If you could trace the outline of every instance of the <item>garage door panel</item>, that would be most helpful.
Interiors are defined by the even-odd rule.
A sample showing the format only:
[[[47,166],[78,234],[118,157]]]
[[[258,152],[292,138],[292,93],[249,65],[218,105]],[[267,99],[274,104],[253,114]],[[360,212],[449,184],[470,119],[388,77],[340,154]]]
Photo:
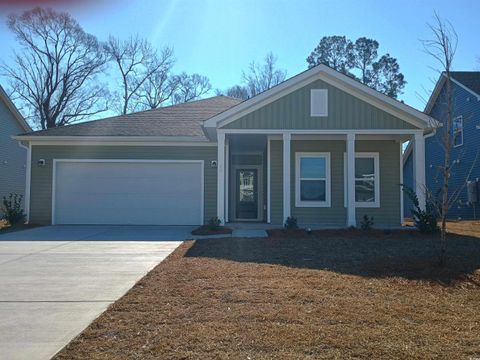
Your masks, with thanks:
[[[180,163],[166,162],[149,162],[145,163],[125,162],[62,162],[56,163],[55,190],[55,222],[59,224],[148,224],[171,225],[196,225],[202,222],[203,205],[202,196],[203,192],[202,163],[198,162],[184,162]]]

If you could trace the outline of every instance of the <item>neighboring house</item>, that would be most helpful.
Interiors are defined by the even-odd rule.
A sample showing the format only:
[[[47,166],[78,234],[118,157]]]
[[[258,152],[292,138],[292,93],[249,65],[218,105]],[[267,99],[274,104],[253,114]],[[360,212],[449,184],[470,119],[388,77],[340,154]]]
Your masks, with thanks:
[[[277,86],[243,102],[223,96],[152,110],[25,134],[15,139],[29,142],[31,162],[27,180],[30,190],[27,199],[30,222],[45,224],[140,224],[193,225],[206,223],[210,218],[217,217],[223,222],[258,221],[281,226],[289,216],[297,217],[299,224],[342,227],[358,225],[364,213],[373,216],[376,226],[399,226],[403,216],[401,191],[402,171],[401,155],[402,143],[415,138],[419,165],[423,163],[424,134],[432,120],[425,114],[380,93],[324,65],[320,65],[291,78]],[[420,178],[424,166],[417,166]]]
[[[27,158],[27,151],[25,146],[21,146],[18,141],[12,139],[12,136],[31,131],[31,129],[0,85],[0,204],[3,204],[3,197],[13,193],[24,195],[25,191],[25,181]],[[0,209],[0,218],[3,215]]]
[[[467,181],[477,182],[475,186],[480,192],[480,187],[478,183],[480,179],[480,72],[452,72],[453,126],[452,130],[453,146],[451,153],[451,175],[449,183],[450,191],[450,197],[454,200],[447,217],[455,219],[478,219],[480,215],[480,204],[476,202],[469,202]],[[436,129],[434,133],[426,135],[425,146],[426,185],[429,192],[439,198],[443,182],[441,166],[443,166],[444,152],[442,142],[447,128],[442,126]],[[436,119],[441,123],[445,123],[447,109],[446,94],[446,76],[442,73],[425,108],[425,113]],[[413,186],[414,180],[412,146],[407,146],[404,157],[404,181],[407,186]],[[406,196],[405,201],[405,216],[410,216],[411,202]]]

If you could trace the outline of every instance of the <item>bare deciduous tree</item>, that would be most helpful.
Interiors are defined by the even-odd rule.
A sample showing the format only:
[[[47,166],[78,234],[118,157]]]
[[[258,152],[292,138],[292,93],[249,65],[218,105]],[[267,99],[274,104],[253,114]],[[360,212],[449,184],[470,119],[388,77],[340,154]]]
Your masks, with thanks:
[[[36,8],[19,14],[10,14],[7,21],[8,28],[12,31],[22,48],[21,52],[14,53],[13,67],[2,63],[1,67],[3,74],[10,78],[11,91],[21,102],[21,106],[28,111],[27,118],[31,119],[34,125],[38,125],[43,129],[66,125],[89,117],[107,109],[105,87],[94,85],[92,81],[102,68],[106,60],[100,45],[95,37],[85,32],[76,21],[67,13],[63,12],[59,13],[49,9]]]
[[[445,111],[441,120],[443,126],[436,130],[441,132],[440,142],[443,149],[443,164],[440,168],[443,180],[442,185],[441,200],[439,206],[441,222],[440,261],[440,265],[445,265],[446,260],[447,242],[446,223],[449,209],[451,205],[451,201],[449,189],[449,181],[451,174],[451,154],[453,146],[453,95],[451,70],[456,51],[458,41],[458,37],[451,23],[442,19],[435,12],[434,19],[434,23],[428,25],[432,34],[432,40],[422,40],[426,53],[433,57],[441,66],[440,74],[446,77],[445,88]]]
[[[242,100],[245,100],[249,98],[248,91],[246,87],[239,85],[235,85],[223,91],[217,88],[216,93],[218,95],[223,95],[231,97]]]
[[[196,74],[189,75],[185,73],[175,76],[174,81],[176,85],[176,90],[173,96],[172,103],[177,104],[191,101],[197,99],[206,94],[211,90],[211,85],[209,79],[205,76],[200,75]]]
[[[114,61],[120,74],[121,92],[121,103],[119,109],[119,114],[126,114],[130,112],[138,110],[139,101],[131,102],[132,99],[141,97],[142,86],[148,81],[152,82],[155,77],[161,79],[164,73],[169,71],[174,62],[172,49],[167,47],[163,49],[160,56],[149,42],[141,38],[137,35],[126,40],[122,41],[117,38],[110,36],[104,47],[111,60]],[[147,91],[146,97],[152,100],[152,95],[160,89],[146,86],[143,90],[143,97]],[[159,103],[157,99],[152,103]]]
[[[161,54],[160,58],[165,60],[163,65],[149,77],[146,80],[138,90],[136,98],[140,107],[143,109],[153,109],[158,108],[170,100],[171,100],[178,87],[178,78],[170,73],[173,65],[173,51],[169,48],[164,48]]]
[[[265,57],[263,66],[254,62],[250,64],[247,72],[243,72],[242,77],[248,93],[249,98],[269,89],[285,80],[287,74],[286,70],[276,68],[276,64],[277,58],[270,52]]]

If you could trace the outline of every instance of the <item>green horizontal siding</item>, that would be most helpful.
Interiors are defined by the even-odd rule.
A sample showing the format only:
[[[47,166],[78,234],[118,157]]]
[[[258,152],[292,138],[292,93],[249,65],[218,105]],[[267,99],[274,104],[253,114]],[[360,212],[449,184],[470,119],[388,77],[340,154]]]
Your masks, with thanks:
[[[356,152],[379,152],[380,172],[380,208],[357,208],[356,215],[357,223],[358,227],[364,214],[374,217],[374,225],[391,225],[400,226],[400,146],[398,142],[392,141],[358,141],[356,144]]]
[[[343,169],[343,155],[345,151],[345,141],[292,141],[291,146],[291,214],[298,219],[299,223],[308,224],[316,224],[342,226],[346,225],[346,210],[344,206]],[[297,152],[330,152],[331,178],[331,207],[295,207],[295,198],[296,194],[295,189],[295,161]]]
[[[271,199],[271,223],[279,225],[282,225],[283,221],[283,146],[282,141],[271,141],[270,150],[270,173],[271,185],[270,189]]]
[[[297,219],[300,224],[313,224],[344,227],[346,223],[346,209],[344,205],[344,154],[346,150],[345,141],[318,141],[314,140],[302,141],[293,140],[291,144],[291,214]],[[400,170],[399,166],[400,146],[396,141],[356,141],[356,152],[378,152],[380,163],[380,208],[356,208],[357,226],[364,214],[374,217],[374,223],[378,226],[395,226],[400,225]],[[330,152],[331,160],[331,207],[325,208],[296,208],[295,203],[295,152]],[[283,224],[283,168],[282,141],[271,141],[271,219],[273,224]]]
[[[217,158],[217,148],[201,146],[194,147],[184,146],[168,146],[162,147],[136,146],[32,146],[32,153],[30,223],[45,224],[51,224],[52,184],[53,159],[141,159],[164,160],[205,160],[204,177],[204,187],[205,191],[204,202],[204,217],[205,221],[216,215],[217,175],[216,169],[210,166],[210,162]],[[39,159],[46,159],[46,167],[39,167],[35,165]]]
[[[349,94],[321,80],[317,80],[244,116],[225,126],[226,129],[412,129],[414,126],[372,105]],[[310,117],[310,89],[328,89],[328,117]]]

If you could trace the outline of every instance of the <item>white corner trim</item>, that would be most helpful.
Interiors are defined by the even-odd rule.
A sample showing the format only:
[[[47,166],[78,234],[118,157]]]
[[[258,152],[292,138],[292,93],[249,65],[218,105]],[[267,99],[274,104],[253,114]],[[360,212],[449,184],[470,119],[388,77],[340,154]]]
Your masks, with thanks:
[[[230,198],[230,164],[230,143],[229,138],[226,138],[225,145],[225,199],[225,222],[229,222],[230,218],[229,214]]]
[[[205,188],[204,174],[205,162],[204,160],[170,160],[148,159],[57,159],[55,158],[51,161],[53,162],[52,171],[52,184],[51,207],[51,224],[55,226],[56,213],[55,215],[56,193],[56,174],[57,164],[62,162],[71,163],[188,163],[201,164],[201,187],[202,191],[200,208],[201,208],[200,224],[204,223],[205,208],[204,204]]]
[[[380,208],[381,204],[380,197],[380,171],[379,152],[355,152],[355,160],[358,158],[374,158],[374,170],[375,174],[374,181],[374,190],[375,202],[361,202],[355,201],[355,208]],[[344,155],[344,207],[347,208],[347,198],[348,194],[347,185],[347,155],[345,152]],[[361,180],[356,178],[353,180]]]
[[[29,144],[27,150],[26,171],[25,193],[25,197],[24,202],[26,217],[26,222],[29,223],[30,219],[30,208],[31,186],[31,176],[32,160],[31,162],[32,154],[32,148],[31,144]]]
[[[291,213],[291,152],[291,134],[285,132],[283,135],[283,225]]]
[[[404,184],[403,177],[403,155],[402,150],[403,152],[403,146],[402,142],[400,142],[399,147],[399,154],[400,152],[399,159],[399,165],[400,179],[399,184]],[[401,226],[404,222],[404,204],[403,187],[404,186],[400,185],[400,224]]]
[[[355,134],[348,134],[346,141],[347,163],[347,222],[348,227],[352,226],[356,227],[356,216],[355,193]]]
[[[218,138],[217,157],[217,216],[220,220],[223,225],[225,222],[225,134],[218,134]]]
[[[331,170],[330,166],[331,152],[296,152],[295,155],[295,206],[299,208],[304,207],[331,207]],[[325,190],[326,192],[325,197],[325,201],[301,201],[300,186],[301,181],[300,172],[300,163],[301,159],[306,157],[321,157],[325,158]]]
[[[271,139],[269,136],[267,139],[267,223],[271,223]]]
[[[204,123],[204,127],[222,127],[253,111],[274,101],[318,79],[322,80],[332,85],[397,117],[419,128],[429,128],[435,121],[429,116],[409,106],[391,98],[364,85],[324,65],[318,65],[295,76],[272,88],[256,96],[237,105],[226,111],[211,118]]]

